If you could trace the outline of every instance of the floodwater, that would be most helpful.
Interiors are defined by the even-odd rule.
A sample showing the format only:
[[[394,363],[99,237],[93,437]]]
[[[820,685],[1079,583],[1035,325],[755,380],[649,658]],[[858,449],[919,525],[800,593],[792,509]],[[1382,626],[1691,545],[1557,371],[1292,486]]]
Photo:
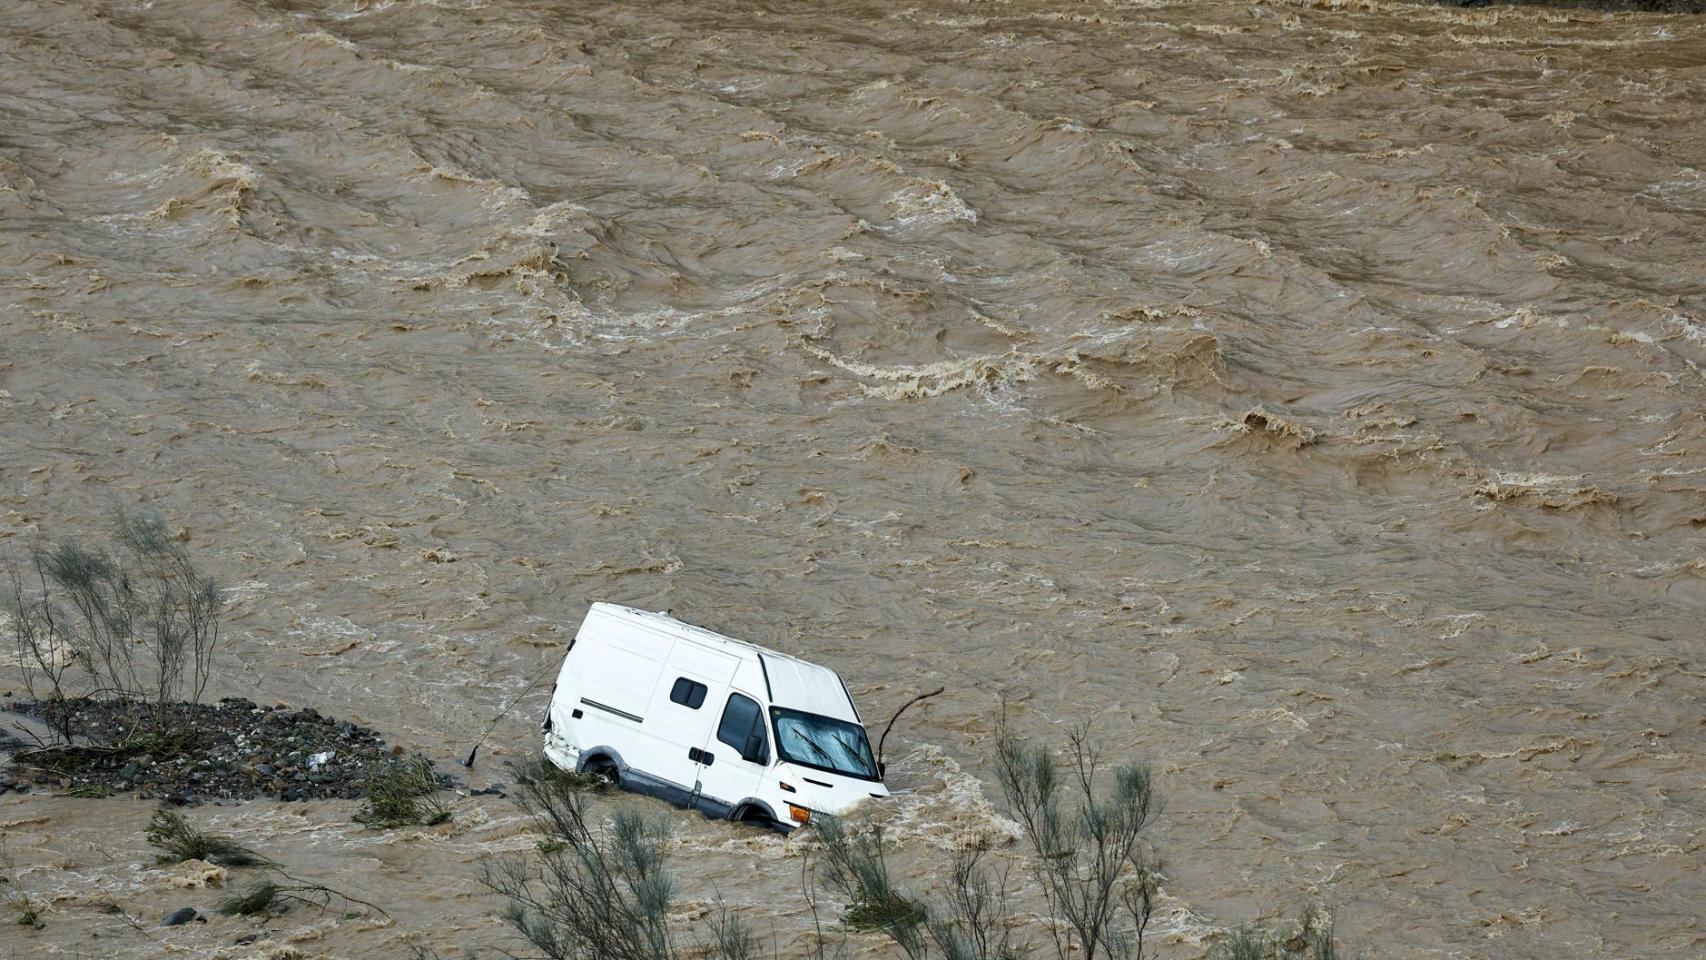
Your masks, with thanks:
[[[1021,734],[1049,739],[1086,720],[1110,754],[1152,762],[1164,787],[1162,955],[1198,957],[1210,930],[1330,898],[1344,939],[1378,957],[1696,957],[1706,950],[1706,639],[1706,22],[1686,17],[1349,3],[678,3],[8,0],[0,20],[0,537],[16,552],[38,537],[92,532],[112,502],[160,508],[232,591],[216,693],[306,705],[367,723],[451,766],[496,714],[555,664],[589,600],[641,604],[836,666],[874,723],[916,692],[947,685],[890,737],[896,869],[922,888],[953,843],[1009,836],[988,766],[1000,703]],[[140,836],[146,802],[0,798],[15,885],[52,903],[43,932],[0,928],[0,955],[385,957],[507,942],[475,878],[480,857],[531,843],[506,800],[464,798],[453,826],[382,834],[348,823],[348,804],[207,806],[194,813],[307,875],[388,907],[388,925],[296,908],[243,947],[244,921],[159,930],[155,917],[219,895],[189,868],[155,867]],[[788,940],[807,926],[796,845],[673,813],[688,918],[718,894]],[[500,722],[467,784],[510,779],[501,761],[533,755],[545,683]]]

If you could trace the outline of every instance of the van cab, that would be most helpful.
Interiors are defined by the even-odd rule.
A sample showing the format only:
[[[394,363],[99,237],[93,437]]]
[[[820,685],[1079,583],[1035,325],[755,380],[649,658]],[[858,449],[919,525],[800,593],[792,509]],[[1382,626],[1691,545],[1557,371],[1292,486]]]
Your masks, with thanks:
[[[834,670],[682,622],[668,615],[607,603],[594,603],[568,649],[542,726],[545,756],[559,768],[599,774],[628,790],[653,795],[711,817],[757,823],[787,832],[809,821],[813,813],[844,814],[864,799],[889,795],[865,729],[846,686]]]

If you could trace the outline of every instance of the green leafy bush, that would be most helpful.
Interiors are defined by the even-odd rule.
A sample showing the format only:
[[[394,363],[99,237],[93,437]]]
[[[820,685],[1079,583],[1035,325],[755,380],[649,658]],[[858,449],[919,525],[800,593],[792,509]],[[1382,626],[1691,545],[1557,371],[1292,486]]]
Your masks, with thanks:
[[[432,764],[425,757],[417,756],[410,759],[392,762],[388,767],[370,777],[363,804],[354,819],[371,827],[388,828],[414,824],[435,825],[447,822],[451,817],[451,811],[439,796],[442,786]]]

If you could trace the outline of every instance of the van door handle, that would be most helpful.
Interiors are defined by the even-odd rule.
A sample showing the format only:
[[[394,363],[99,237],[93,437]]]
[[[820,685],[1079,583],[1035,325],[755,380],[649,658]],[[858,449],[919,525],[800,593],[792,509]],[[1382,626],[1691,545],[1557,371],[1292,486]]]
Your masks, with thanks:
[[[689,759],[694,762],[709,766],[713,764],[715,755],[708,751],[702,750],[698,748],[690,748],[688,752]]]

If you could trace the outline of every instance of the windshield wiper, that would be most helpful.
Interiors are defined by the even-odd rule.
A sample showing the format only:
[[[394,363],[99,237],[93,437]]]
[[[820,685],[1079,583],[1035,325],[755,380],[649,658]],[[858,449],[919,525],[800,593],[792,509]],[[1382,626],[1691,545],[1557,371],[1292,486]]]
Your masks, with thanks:
[[[856,743],[839,734],[832,734],[845,751],[847,756],[853,761],[850,765],[855,770],[863,774],[869,774],[869,766]]]
[[[802,733],[798,737],[801,742],[808,746],[826,761],[829,765],[834,766],[834,758],[820,745],[813,740],[808,736]]]

